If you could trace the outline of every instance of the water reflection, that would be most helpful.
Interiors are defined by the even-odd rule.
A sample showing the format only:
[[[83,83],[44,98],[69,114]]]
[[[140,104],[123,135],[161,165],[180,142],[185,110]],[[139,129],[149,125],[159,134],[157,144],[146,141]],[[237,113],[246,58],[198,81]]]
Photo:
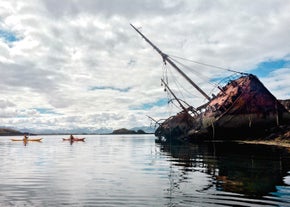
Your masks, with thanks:
[[[247,145],[204,144],[188,146],[180,145],[156,145],[154,141],[155,137],[148,135],[141,136],[131,135],[112,136],[92,135],[84,142],[78,143],[62,142],[62,135],[56,136],[44,136],[42,144],[30,142],[25,148],[21,142],[12,142],[9,137],[1,137],[0,142],[0,206],[111,206],[187,206],[204,206],[208,207],[225,206],[289,206],[290,198],[290,187],[285,185],[290,183],[290,175],[285,176],[289,170],[289,154],[281,149],[262,147],[254,147]]]
[[[170,161],[174,166],[178,166],[181,172],[179,175],[179,180],[172,185],[172,188],[178,188],[180,183],[185,182],[190,173],[198,171],[205,173],[211,177],[212,182],[201,190],[199,191],[205,191],[214,186],[217,191],[222,191],[241,194],[248,196],[257,198],[276,193],[277,196],[277,186],[287,186],[283,179],[286,177],[290,168],[290,159],[289,151],[287,149],[270,146],[255,145],[232,143],[202,143],[204,144],[188,145],[180,145],[174,144],[160,145],[161,151],[171,156]]]

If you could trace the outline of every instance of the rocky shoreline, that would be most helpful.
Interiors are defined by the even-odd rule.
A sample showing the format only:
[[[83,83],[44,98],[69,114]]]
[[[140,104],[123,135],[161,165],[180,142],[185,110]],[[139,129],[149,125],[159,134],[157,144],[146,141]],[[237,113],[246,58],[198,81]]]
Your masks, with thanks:
[[[240,143],[253,144],[259,144],[268,145],[282,147],[287,148],[289,151],[290,153],[290,142],[288,141],[289,142],[281,141],[278,137],[277,139],[264,141],[260,140],[252,141],[239,141]]]
[[[246,140],[238,141],[242,143],[255,144],[260,144],[277,146],[284,147],[288,148],[290,152],[290,126],[282,126],[280,127],[274,128],[269,134],[269,135],[265,137],[252,140]]]

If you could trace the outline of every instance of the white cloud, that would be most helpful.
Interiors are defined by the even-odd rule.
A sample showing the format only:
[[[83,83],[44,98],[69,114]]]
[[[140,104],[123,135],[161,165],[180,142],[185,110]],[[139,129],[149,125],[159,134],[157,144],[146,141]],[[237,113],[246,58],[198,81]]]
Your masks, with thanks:
[[[290,67],[288,68],[284,68],[271,72],[268,77],[261,79],[262,81],[269,90],[275,95],[277,99],[283,99],[286,97],[290,98],[290,92],[289,90],[290,86],[289,77],[290,79],[289,73],[290,75]]]
[[[125,0],[121,2],[116,0],[85,0],[79,1],[31,0],[27,1],[13,0],[3,0],[0,6],[0,30],[12,32],[19,40],[9,44],[0,39],[0,68],[1,76],[0,125],[14,126],[32,129],[58,129],[86,127],[97,128],[105,127],[112,128],[141,126],[151,124],[145,115],[149,115],[159,120],[178,110],[167,106],[157,106],[147,109],[135,109],[145,104],[153,103],[166,96],[159,84],[163,73],[161,57],[130,27],[130,23],[134,24],[158,46],[167,53],[215,65],[247,72],[265,61],[289,58],[289,35],[290,3],[286,1],[225,1],[149,0],[145,1]],[[278,98],[289,98],[287,77],[289,81],[288,68],[270,72],[265,80]],[[224,76],[228,74],[219,70],[210,70],[205,66],[193,65],[195,73],[187,72],[205,91],[210,91],[212,86],[205,82],[214,76]],[[179,82],[189,91],[193,93],[192,97],[185,96],[186,101],[197,107],[203,98],[197,99],[195,90],[178,78]],[[38,108],[51,109],[54,113],[44,114],[36,110]],[[284,86],[276,83],[283,80]],[[174,91],[178,91],[177,86],[172,86]],[[101,90],[90,90],[97,87]],[[202,73],[198,78],[196,73]]]

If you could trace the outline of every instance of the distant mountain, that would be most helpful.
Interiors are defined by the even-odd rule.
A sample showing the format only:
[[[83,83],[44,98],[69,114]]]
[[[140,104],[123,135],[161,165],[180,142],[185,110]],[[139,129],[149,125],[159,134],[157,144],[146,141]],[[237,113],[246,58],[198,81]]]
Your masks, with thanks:
[[[66,128],[50,129],[39,130],[33,129],[24,128],[20,130],[23,131],[27,131],[31,132],[35,134],[107,134],[112,132],[114,130],[111,128],[101,128],[97,129],[87,128],[83,128],[65,129]]]
[[[22,135],[25,134],[21,132],[13,129],[5,128],[0,128],[0,136],[11,136]]]
[[[107,127],[99,128],[91,128],[82,127],[78,128],[70,129],[65,128],[51,129],[43,129],[25,128],[18,128],[8,129],[11,130],[11,133],[3,131],[3,134],[14,134],[25,134],[23,133],[32,134],[110,134],[115,130],[112,128],[105,128]],[[133,131],[138,132],[138,130],[142,130],[145,133],[154,133],[155,129],[153,127],[147,126],[142,126],[140,127],[128,128],[128,130],[132,130]],[[5,127],[1,127],[0,125],[0,129],[3,128],[3,130],[9,128]]]
[[[31,132],[29,133],[40,134],[110,134],[115,130],[112,128],[89,128],[81,127],[83,128],[65,129],[66,128],[58,129],[52,129],[38,130],[30,128],[24,128],[20,129],[20,131]],[[128,130],[136,131],[141,130],[145,132],[146,133],[154,133],[155,129],[152,127],[144,126],[140,126],[142,127],[137,127],[131,128]]]

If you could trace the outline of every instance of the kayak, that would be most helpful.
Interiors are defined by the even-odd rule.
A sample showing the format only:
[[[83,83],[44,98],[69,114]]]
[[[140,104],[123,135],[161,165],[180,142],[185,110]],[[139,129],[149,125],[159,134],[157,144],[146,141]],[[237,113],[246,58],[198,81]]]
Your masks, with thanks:
[[[69,138],[63,138],[63,141],[85,141],[85,138],[73,138],[72,140]]]
[[[11,141],[25,141],[23,142],[31,141],[35,141],[39,142],[43,139],[41,138],[27,138],[29,139],[24,140],[26,139],[11,139]]]

